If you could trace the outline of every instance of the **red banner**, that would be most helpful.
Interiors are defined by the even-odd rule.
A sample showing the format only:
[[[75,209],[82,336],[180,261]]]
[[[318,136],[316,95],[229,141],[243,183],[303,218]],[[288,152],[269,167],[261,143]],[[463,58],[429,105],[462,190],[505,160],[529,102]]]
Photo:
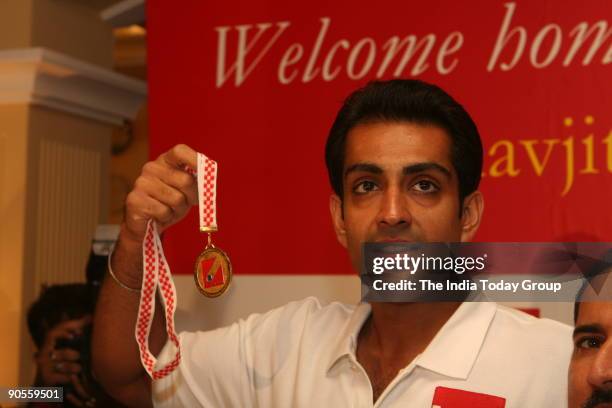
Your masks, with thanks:
[[[486,149],[481,189],[486,201],[483,224],[477,238],[481,241],[612,241],[612,136],[610,114],[612,107],[612,8],[607,0],[565,1],[390,1],[374,4],[368,1],[336,2],[235,1],[217,2],[152,0],[147,2],[151,135],[151,158],[177,143],[186,143],[219,162],[218,211],[219,232],[214,240],[229,253],[237,274],[330,274],[352,273],[345,251],[337,244],[330,220],[327,201],[331,192],[324,163],[324,146],[329,128],[345,96],[372,79],[419,78],[439,85],[464,105],[478,126]],[[193,273],[193,260],[205,245],[194,211],[186,221],[168,231],[163,242],[175,273]]]

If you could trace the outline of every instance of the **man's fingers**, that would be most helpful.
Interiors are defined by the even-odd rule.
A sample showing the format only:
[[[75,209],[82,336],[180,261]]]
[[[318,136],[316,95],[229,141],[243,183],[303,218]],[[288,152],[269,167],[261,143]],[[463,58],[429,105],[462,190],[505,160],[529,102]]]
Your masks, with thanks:
[[[135,187],[157,201],[169,207],[178,215],[186,213],[190,206],[186,195],[181,191],[163,182],[157,178],[151,177],[139,177],[136,181]]]
[[[56,361],[60,362],[64,361],[73,362],[80,360],[80,353],[75,350],[68,348],[62,349],[52,351],[50,356],[52,361]]]
[[[168,151],[160,156],[160,159],[172,166],[178,169],[182,169],[186,166],[190,167],[191,169],[196,170],[197,166],[197,154],[195,150],[186,145],[182,144],[178,144]]]
[[[91,315],[86,315],[81,318],[70,320],[65,321],[57,325],[56,328],[62,330],[67,330],[73,332],[82,332],[82,328],[87,325],[91,323],[92,319]]]
[[[46,381],[44,381],[44,385],[47,386],[55,386],[57,385],[66,384],[70,382],[70,378],[68,374],[56,373],[55,372],[45,377]]]
[[[53,371],[60,374],[76,374],[81,373],[82,369],[81,365],[77,363],[64,361],[53,363]]]
[[[81,331],[78,329],[69,330],[68,328],[56,327],[48,332],[44,347],[42,348],[45,350],[54,349],[56,344],[59,339],[67,339],[71,340],[81,334]]]
[[[54,327],[48,332],[45,345],[45,349],[50,345],[52,349],[59,338],[72,339],[76,336],[82,334],[83,327],[91,323],[91,315],[87,315],[83,317],[78,319],[68,320],[59,324]]]
[[[79,378],[77,375],[71,375],[70,379],[71,379],[72,386],[73,385],[76,392],[79,397],[85,400],[87,400],[91,399],[91,397],[87,392],[84,387]]]
[[[90,392],[82,381],[81,378],[75,375],[71,375],[71,382],[77,394],[84,402],[85,407],[95,407],[97,402],[96,397],[92,396]]]
[[[163,183],[174,188],[182,193],[187,199],[189,206],[197,204],[197,183],[195,177],[183,170],[178,170],[157,161],[152,162],[148,162],[143,168],[142,174],[148,178],[158,178]]]
[[[197,204],[197,183],[191,175],[186,171],[186,167],[197,170],[197,152],[185,145],[178,145],[160,156],[155,161],[146,163],[143,168],[142,173],[135,182],[134,189],[127,195],[124,227],[119,243],[125,239],[136,242],[143,242],[148,220],[153,219],[163,229],[181,220],[188,212],[191,206]]]
[[[129,227],[137,230],[138,228],[146,226],[146,220],[153,219],[160,224],[166,224],[171,222],[174,217],[174,212],[170,207],[147,195],[143,192],[139,190],[135,190],[128,194],[126,201],[129,216],[125,217]],[[144,230],[142,232],[144,235]]]
[[[70,393],[65,396],[65,397],[71,404],[77,407],[85,407],[85,406],[84,402],[78,399],[74,394]]]

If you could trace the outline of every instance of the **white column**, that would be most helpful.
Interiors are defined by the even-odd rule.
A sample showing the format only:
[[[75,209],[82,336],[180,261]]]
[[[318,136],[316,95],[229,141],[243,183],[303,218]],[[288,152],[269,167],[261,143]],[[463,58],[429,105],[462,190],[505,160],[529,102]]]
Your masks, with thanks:
[[[146,84],[98,66],[43,48],[0,50],[0,218],[3,224],[0,230],[0,296],[3,300],[0,317],[0,384],[7,386],[28,385],[32,379],[31,346],[25,323],[26,310],[38,294],[41,284],[85,281],[84,270],[96,224],[105,222],[108,212],[108,183],[110,152],[110,139],[113,129],[134,118],[146,97]]]

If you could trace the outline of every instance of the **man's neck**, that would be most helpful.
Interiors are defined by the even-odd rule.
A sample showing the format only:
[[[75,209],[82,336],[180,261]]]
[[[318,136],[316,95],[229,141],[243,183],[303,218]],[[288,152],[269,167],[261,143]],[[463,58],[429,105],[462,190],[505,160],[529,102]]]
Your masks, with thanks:
[[[371,382],[373,393],[373,402],[377,400],[400,370],[410,364],[418,355],[422,353],[437,333],[457,309],[461,302],[452,303],[372,303],[372,313],[359,332],[356,354],[359,362],[365,370]]]
[[[359,334],[359,342],[363,341],[365,346],[382,358],[392,358],[404,355],[415,356],[423,351],[441,328],[448,320],[461,304],[460,302],[439,302],[435,303],[371,303],[372,313]]]

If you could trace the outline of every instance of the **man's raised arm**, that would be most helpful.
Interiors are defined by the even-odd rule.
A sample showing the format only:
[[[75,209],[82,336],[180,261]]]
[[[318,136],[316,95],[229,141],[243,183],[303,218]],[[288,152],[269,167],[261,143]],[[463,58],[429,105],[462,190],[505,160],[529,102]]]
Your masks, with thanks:
[[[185,165],[196,170],[198,154],[186,145],[178,145],[145,165],[126,201],[125,216],[117,244],[111,260],[111,267],[119,284],[107,273],[102,286],[94,318],[92,348],[92,366],[96,378],[112,396],[129,406],[151,406],[150,383],[140,361],[138,346],[133,336],[138,309],[142,276],[142,246],[148,220],[153,218],[157,223],[160,232],[184,218],[191,207],[197,203],[197,185],[193,177],[185,171]],[[154,318],[150,336],[150,350],[155,356],[160,352],[166,340],[163,314],[158,312]]]

